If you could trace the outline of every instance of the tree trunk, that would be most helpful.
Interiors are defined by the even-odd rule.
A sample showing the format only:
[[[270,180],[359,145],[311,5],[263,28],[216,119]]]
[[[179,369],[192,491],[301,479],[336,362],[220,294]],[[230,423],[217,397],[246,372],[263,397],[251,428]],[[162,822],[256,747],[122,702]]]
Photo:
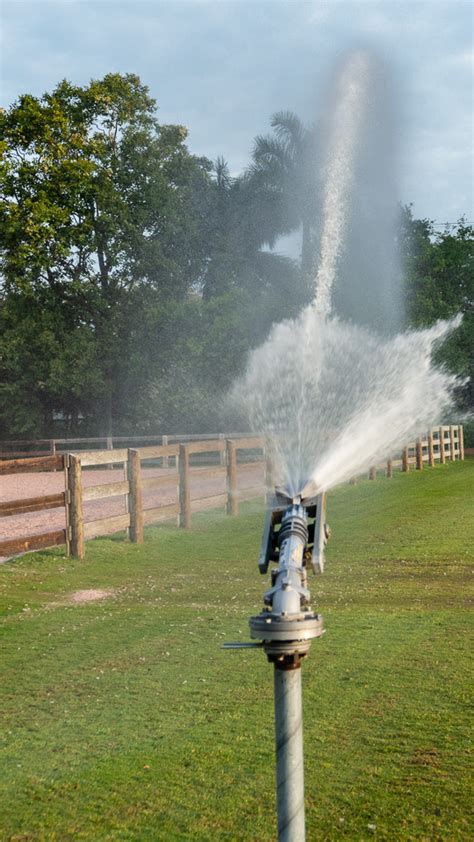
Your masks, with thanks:
[[[113,434],[113,418],[112,399],[112,395],[109,391],[104,395],[103,410],[103,415],[101,435],[105,437],[111,437]]]
[[[309,220],[303,219],[303,226],[301,244],[301,271],[304,277],[310,278],[314,272],[313,239],[311,235],[311,224]]]
[[[313,268],[311,241],[311,232],[309,220],[303,220],[302,227],[302,238],[301,261],[301,269],[304,276],[308,276],[311,272]]]

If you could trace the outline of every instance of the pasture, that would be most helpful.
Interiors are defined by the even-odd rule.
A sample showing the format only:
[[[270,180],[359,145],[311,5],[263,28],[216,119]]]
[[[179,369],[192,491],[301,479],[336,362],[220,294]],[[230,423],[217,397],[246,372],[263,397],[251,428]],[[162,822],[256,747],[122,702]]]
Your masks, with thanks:
[[[262,527],[262,504],[247,502],[236,519],[212,512],[197,514],[189,531],[163,526],[146,529],[144,545],[131,545],[120,535],[88,542],[84,561],[66,559],[59,549],[24,556],[0,566],[1,606],[3,616],[1,701],[4,718],[1,772],[0,838],[10,842],[66,840],[167,840],[274,840],[276,833],[274,787],[272,670],[261,651],[222,651],[223,641],[249,640],[248,616],[259,612],[268,579],[259,575],[256,563]],[[366,480],[339,488],[328,499],[328,519],[333,531],[324,577],[309,577],[314,606],[325,616],[326,635],[314,643],[303,665],[307,840],[465,840],[473,836],[469,782],[469,698],[471,658],[469,602],[473,555],[472,459],[374,482]]]

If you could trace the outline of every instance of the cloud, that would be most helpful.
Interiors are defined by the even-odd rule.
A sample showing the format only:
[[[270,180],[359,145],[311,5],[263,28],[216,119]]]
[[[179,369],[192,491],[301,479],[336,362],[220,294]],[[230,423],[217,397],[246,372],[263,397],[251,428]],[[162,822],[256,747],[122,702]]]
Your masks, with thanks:
[[[160,121],[187,125],[191,150],[214,159],[222,154],[236,173],[247,164],[255,135],[269,131],[269,116],[278,109],[293,109],[309,122],[314,120],[322,109],[333,63],[348,47],[363,45],[375,48],[392,70],[398,91],[398,132],[402,148],[401,199],[415,203],[415,213],[441,219],[472,212],[467,187],[471,141],[472,51],[471,5],[463,2],[398,2],[390,0],[383,2],[303,2],[299,0],[148,0],[3,0],[2,105],[7,106],[23,91],[40,95],[65,77],[81,85],[110,71],[138,73],[158,102]]]

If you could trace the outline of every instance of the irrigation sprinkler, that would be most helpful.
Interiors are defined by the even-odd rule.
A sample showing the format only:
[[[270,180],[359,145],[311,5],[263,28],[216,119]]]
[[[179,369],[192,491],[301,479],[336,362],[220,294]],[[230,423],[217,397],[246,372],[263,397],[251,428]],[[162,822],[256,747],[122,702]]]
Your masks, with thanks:
[[[226,648],[261,647],[274,667],[275,732],[276,754],[276,791],[278,826],[279,842],[303,842],[305,838],[301,663],[309,651],[312,640],[324,633],[322,617],[312,611],[307,583],[307,567],[309,562],[315,572],[323,571],[324,547],[328,537],[328,529],[324,521],[325,507],[324,494],[313,498],[292,497],[279,488],[270,502],[266,517],[258,566],[261,573],[266,574],[271,561],[278,565],[271,570],[271,587],[264,595],[264,608],[260,614],[250,618],[251,638],[260,642],[252,644],[225,644]]]

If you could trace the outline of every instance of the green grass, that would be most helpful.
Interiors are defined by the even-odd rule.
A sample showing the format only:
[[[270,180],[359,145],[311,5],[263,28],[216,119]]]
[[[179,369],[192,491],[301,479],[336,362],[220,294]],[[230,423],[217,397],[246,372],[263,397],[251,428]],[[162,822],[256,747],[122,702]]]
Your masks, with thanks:
[[[3,626],[1,695],[5,726],[1,782],[1,840],[274,840],[276,833],[274,791],[272,670],[260,651],[222,651],[223,641],[248,640],[248,616],[259,611],[267,580],[259,576],[256,565],[262,522],[261,507],[247,503],[236,520],[217,514],[197,515],[190,533],[166,527],[148,529],[144,546],[131,546],[121,536],[89,542],[84,562],[66,560],[58,550],[27,555],[0,568]],[[468,461],[340,488],[330,497],[328,518],[333,531],[325,577],[310,579],[314,606],[324,614],[327,635],[315,642],[303,666],[305,722],[307,839],[466,840],[474,836],[469,814],[468,696],[470,659],[468,603],[471,571],[473,463]],[[70,593],[84,588],[116,588],[116,597],[96,604],[72,605]]]

